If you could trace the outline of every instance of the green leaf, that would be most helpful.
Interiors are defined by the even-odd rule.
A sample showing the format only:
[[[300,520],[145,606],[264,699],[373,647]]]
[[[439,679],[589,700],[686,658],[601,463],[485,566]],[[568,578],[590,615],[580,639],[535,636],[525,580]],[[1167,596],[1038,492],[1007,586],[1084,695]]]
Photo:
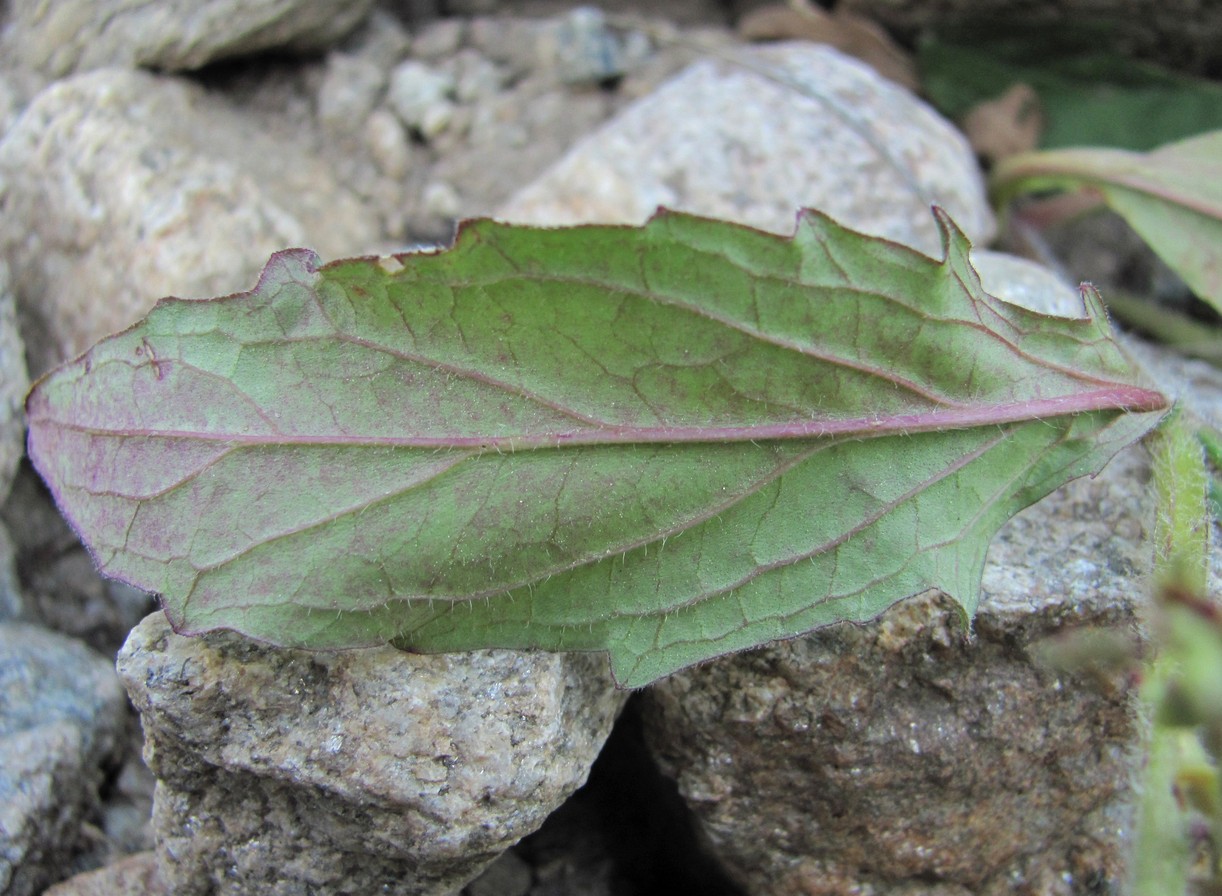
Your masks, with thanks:
[[[230,628],[276,644],[325,648],[386,642],[425,651],[504,647],[608,651],[618,682],[636,687],[690,664],[845,619],[868,620],[902,597],[939,587],[974,611],[987,543],[1006,518],[1067,480],[1095,470],[1162,416],[1163,397],[1132,383],[1097,296],[1088,292],[1082,321],[1045,317],[987,296],[969,264],[967,239],[942,216],[946,261],[852,232],[809,210],[790,239],[679,213],[661,212],[642,228],[603,226],[543,229],[468,221],[448,251],[319,265],[311,252],[278,253],[253,292],[210,301],[163,300],[140,325],[104,341],[38,383],[28,402],[31,457],[105,572],[163,595],[166,612],[180,632]]]
[[[1046,149],[1076,146],[1104,146],[1143,151],[1222,126],[1222,87],[1216,82],[1167,70],[1113,49],[1106,30],[1087,29],[1075,34],[1059,22],[1052,25],[987,30],[923,39],[918,46],[918,64],[923,89],[937,107],[951,119],[960,119],[975,104],[993,99],[1017,83],[1029,84],[1039,96],[1045,123],[1039,146]]]
[[[1145,154],[1111,149],[1085,148],[1035,152],[1007,158],[993,172],[992,189],[999,205],[1018,194],[1044,190],[1084,187],[1096,190],[1191,288],[1222,313],[1222,129],[1174,143]]]

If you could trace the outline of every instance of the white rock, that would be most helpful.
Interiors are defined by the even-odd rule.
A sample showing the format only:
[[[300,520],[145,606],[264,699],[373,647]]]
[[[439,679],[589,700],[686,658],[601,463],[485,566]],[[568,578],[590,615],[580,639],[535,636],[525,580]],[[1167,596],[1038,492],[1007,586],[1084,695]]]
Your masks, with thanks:
[[[317,95],[317,113],[320,123],[335,134],[356,133],[376,107],[387,85],[386,72],[371,60],[347,53],[335,52],[328,56],[324,76]]]
[[[792,232],[795,212],[801,206],[817,207],[853,228],[906,243],[933,255],[940,253],[940,239],[928,207],[935,202],[945,207],[974,242],[986,243],[995,228],[976,161],[960,133],[922,102],[856,61],[826,47],[807,44],[785,44],[742,52],[738,62],[703,60],[625,110],[573,147],[549,172],[514,196],[501,210],[506,219],[562,224],[589,221],[640,223],[660,205],[730,219],[782,233]]]
[[[57,360],[77,354],[104,335],[130,325],[160,297],[222,295],[249,288],[271,253],[289,246],[310,246],[328,259],[368,251],[379,234],[371,217],[337,179],[330,167],[304,149],[306,141],[278,140],[264,132],[260,119],[238,113],[215,96],[175,78],[112,69],[83,74],[53,85],[37,97],[0,144],[0,256],[9,259],[17,301],[44,320],[55,344],[37,356]]]
[[[351,31],[367,16],[373,0],[156,0],[54,0],[13,0],[7,8],[7,23],[0,37],[0,55],[23,67],[36,69],[51,77],[108,66],[144,66],[167,70],[195,70],[210,62],[274,48],[298,51],[313,51],[327,47]]]
[[[1048,268],[1033,261],[1006,253],[985,249],[972,249],[971,261],[980,276],[982,284],[989,293],[1011,303],[1047,314],[1065,317],[1078,318],[1085,316],[1085,308],[1081,293]]]
[[[427,62],[439,62],[453,56],[462,45],[467,22],[461,18],[440,18],[427,23],[414,37],[411,43],[411,54],[417,58]]]
[[[452,100],[455,90],[454,78],[449,74],[414,60],[407,60],[395,68],[391,75],[387,99],[388,104],[406,126],[414,130],[427,139],[435,136],[445,129],[453,115],[454,107]]]
[[[365,141],[371,156],[380,173],[393,180],[402,180],[409,173],[411,162],[411,150],[407,135],[400,121],[386,109],[377,109],[367,119],[364,126]]]
[[[454,78],[456,99],[461,103],[469,104],[493,98],[503,89],[506,80],[504,71],[494,63],[474,49],[467,48],[459,51],[444,63],[445,67]]]
[[[426,185],[421,195],[421,204],[425,212],[436,217],[453,219],[461,213],[461,198],[453,186],[444,181],[436,180]]]

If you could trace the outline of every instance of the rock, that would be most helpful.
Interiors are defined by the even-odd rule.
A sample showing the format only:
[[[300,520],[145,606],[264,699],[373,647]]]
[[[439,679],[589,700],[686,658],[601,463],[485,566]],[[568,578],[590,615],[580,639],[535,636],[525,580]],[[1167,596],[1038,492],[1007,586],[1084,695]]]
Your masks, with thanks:
[[[571,85],[596,84],[623,76],[635,64],[647,56],[650,50],[650,43],[640,32],[630,31],[623,37],[610,27],[602,10],[592,6],[581,6],[543,24],[535,38],[537,66],[546,72],[551,72],[560,82]]]
[[[440,62],[454,55],[463,44],[467,21],[463,18],[456,17],[437,19],[428,23],[415,34],[411,43],[411,52],[414,57],[426,62]]]
[[[364,125],[365,140],[370,155],[381,174],[386,177],[398,181],[406,177],[411,167],[411,148],[406,134],[399,120],[386,109],[377,109],[369,116]]]
[[[45,892],[43,896],[171,896],[161,878],[155,854],[150,850],[131,855],[119,861],[97,870],[80,874],[52,887]]]
[[[171,71],[192,70],[213,62],[270,49],[309,52],[327,48],[359,25],[372,7],[372,0],[259,0],[240,2],[229,0],[178,0],[156,3],[134,3],[129,0],[58,0],[54,4],[34,0],[18,0],[8,6],[6,27],[0,38],[0,57],[57,79],[71,73],[111,66],[132,67],[141,66]]]
[[[1085,312],[1084,303],[1079,291],[1042,265],[1021,257],[998,251],[974,248],[971,253],[971,261],[978,273],[986,291],[1010,303],[1019,305],[1047,314],[1065,317],[1082,317]]]
[[[58,82],[39,95],[0,144],[0,257],[8,257],[19,304],[44,321],[51,345],[31,348],[31,366],[38,372],[89,347],[96,339],[131,324],[160,297],[221,295],[249,288],[271,253],[287,246],[310,246],[329,259],[371,249],[378,235],[376,223],[322,160],[303,149],[307,141],[272,139],[256,116],[240,114],[215,95],[177,79],[136,72],[103,69]]]
[[[317,114],[319,122],[328,130],[341,136],[360,132],[365,122],[376,107],[387,86],[387,73],[373,61],[364,57],[342,52],[333,52],[328,56],[324,75],[317,94]]]
[[[455,108],[453,101],[456,85],[453,77],[447,73],[415,60],[410,59],[398,65],[391,74],[387,102],[390,107],[405,125],[426,139],[434,138],[447,127],[453,117]]]
[[[39,892],[59,878],[75,853],[85,844],[81,823],[96,811],[104,770],[117,763],[127,719],[123,690],[108,661],[78,642],[26,623],[0,622],[0,890],[8,896],[28,896]]]
[[[461,196],[459,207],[464,216],[499,213],[503,203],[522,185],[531,183],[575,143],[605,121],[612,110],[608,95],[600,91],[575,91],[543,78],[526,78],[496,96],[461,110],[472,112],[466,140],[446,149],[433,170],[433,178],[456,186]]]
[[[516,17],[480,17],[472,19],[467,25],[465,37],[468,45],[499,65],[507,72],[508,77],[515,80],[534,73],[539,60],[535,49],[540,31],[548,27],[547,21]]]
[[[625,696],[612,689],[604,657],[492,651],[436,656],[411,655],[389,648],[339,652],[292,651],[262,647],[233,634],[187,639],[172,633],[160,613],[135,627],[117,662],[144,725],[148,763],[158,778],[154,822],[163,877],[175,894],[449,893],[476,875],[511,844],[538,826],[583,780]]]
[[[486,58],[476,50],[465,48],[457,52],[443,64],[443,69],[453,77],[455,98],[461,103],[470,104],[488,100],[496,96],[505,85],[505,74],[496,64]]]
[[[500,212],[509,219],[570,223],[589,221],[640,223],[660,205],[738,221],[782,233],[791,233],[798,206],[817,207],[854,228],[902,242],[937,256],[942,249],[929,206],[934,201],[946,208],[974,242],[987,243],[994,227],[976,162],[961,135],[923,103],[859,63],[828,48],[802,44],[785,44],[737,53],[736,62],[703,60],[628,108],[578,144],[546,174],[513,196]]]
[[[16,561],[15,548],[6,526],[0,522],[0,622],[20,621],[26,617],[27,612],[19,580],[16,571]]]
[[[1071,596],[1039,595],[982,606],[975,639],[964,638],[956,610],[937,598],[912,599],[865,626],[843,626],[679,674],[655,687],[644,704],[651,742],[664,769],[675,778],[720,856],[754,893],[934,896],[1083,892],[1091,880],[1118,887],[1123,877],[1124,825],[1138,731],[1130,693],[1121,687],[1101,695],[1082,680],[1062,679],[1034,663],[1030,654],[1043,640],[1067,628],[1100,624],[1123,632],[1133,624],[1132,605],[1075,607]]]
[[[530,892],[533,875],[530,866],[511,852],[506,852],[485,869],[483,873],[465,888],[463,896],[527,896]]]
[[[9,269],[0,257],[0,503],[7,495],[17,466],[24,453],[25,430],[24,421],[24,398],[30,384],[27,370],[24,345],[18,328],[16,304],[10,281]]]

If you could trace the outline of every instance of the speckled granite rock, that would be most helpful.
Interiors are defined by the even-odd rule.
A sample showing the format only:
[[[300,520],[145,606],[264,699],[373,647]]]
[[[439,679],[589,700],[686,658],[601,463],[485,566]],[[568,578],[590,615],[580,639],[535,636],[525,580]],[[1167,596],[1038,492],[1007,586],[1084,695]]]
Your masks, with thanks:
[[[39,95],[0,142],[0,258],[8,259],[19,306],[42,319],[53,345],[29,348],[35,372],[80,352],[104,335],[130,325],[164,295],[220,295],[248,288],[272,252],[293,245],[311,246],[328,259],[366,251],[376,245],[379,230],[361,205],[323,161],[307,152],[307,141],[275,140],[257,117],[244,115],[216,96],[177,78],[110,69],[80,75],[54,84]]]
[[[153,3],[136,0],[15,0],[8,4],[6,25],[0,39],[0,51],[16,64],[41,71],[50,77],[110,66],[144,66],[166,70],[196,69],[214,61],[270,49],[313,51],[327,47],[356,27],[368,15],[373,0],[198,0],[163,0]]]
[[[163,879],[175,894],[255,894],[275,896],[303,893],[445,894],[457,889],[521,837],[535,829],[582,782],[626,695],[613,691],[604,657],[487,651],[447,656],[414,656],[390,648],[326,653],[265,648],[232,634],[187,639],[172,633],[159,613],[136,626],[117,663],[144,724],[147,760],[158,778],[153,818]]]
[[[9,896],[34,896],[63,875],[66,863],[83,844],[82,824],[98,806],[98,792],[106,767],[117,763],[127,719],[123,691],[107,659],[76,641],[32,625],[10,622],[0,623],[0,891]]]
[[[572,223],[588,221],[640,223],[660,205],[733,220],[789,234],[799,205],[819,208],[851,227],[902,242],[938,255],[941,243],[929,207],[933,201],[945,207],[974,242],[987,242],[994,228],[976,161],[960,133],[923,103],[863,65],[827,47],[808,44],[785,44],[737,52],[736,61],[705,59],[624,110],[572,148],[548,173],[520,191],[499,212],[505,219]]]

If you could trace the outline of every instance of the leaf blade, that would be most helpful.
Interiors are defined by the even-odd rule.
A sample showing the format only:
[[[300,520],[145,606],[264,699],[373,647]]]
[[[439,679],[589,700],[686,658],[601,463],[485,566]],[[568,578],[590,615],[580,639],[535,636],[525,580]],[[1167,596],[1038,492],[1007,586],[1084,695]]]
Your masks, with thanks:
[[[1112,426],[1133,438],[1160,415],[1164,399],[1132,382],[1096,297],[1087,296],[1087,318],[1055,322],[987,296],[969,265],[967,240],[947,221],[945,262],[848,231],[821,215],[805,213],[792,239],[668,212],[642,228],[598,227],[544,230],[479,222],[465,226],[452,249],[432,255],[346,261],[321,268],[307,252],[277,255],[253,292],[208,302],[165,301],[141,323],[40,382],[29,400],[31,456],[105,571],[163,595],[167,613],[181,631],[233,628],[272,642],[325,648],[385,642],[424,650],[503,646],[609,650],[618,680],[633,686],[711,655],[841,618],[869,618],[912,591],[941,586],[971,611],[987,542],[1002,519],[1070,476],[1095,470],[1110,453],[1097,439]],[[1069,453],[1045,486],[1015,480],[983,504],[953,499],[960,468],[1002,447],[1049,464],[1060,441]],[[944,549],[899,550],[915,533],[935,531],[938,517],[966,513],[971,524],[948,533]],[[868,557],[881,543],[896,570],[877,575]],[[998,478],[997,459],[975,468]]]

